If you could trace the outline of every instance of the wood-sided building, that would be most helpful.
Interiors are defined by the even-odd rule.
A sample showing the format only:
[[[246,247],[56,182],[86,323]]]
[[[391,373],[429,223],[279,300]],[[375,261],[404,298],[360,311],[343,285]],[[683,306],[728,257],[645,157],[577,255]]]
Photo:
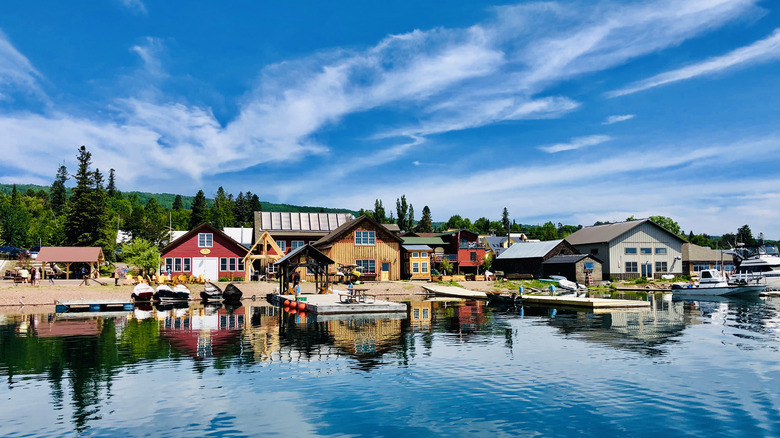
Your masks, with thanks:
[[[505,276],[511,277],[512,275],[523,276],[531,276],[538,279],[544,275],[543,262],[560,255],[572,255],[580,253],[573,246],[563,239],[549,241],[516,243],[501,253],[494,261],[492,266],[494,271],[502,271]]]
[[[350,213],[315,213],[293,212],[274,212],[256,211],[254,215],[254,239],[256,240],[266,231],[272,236],[279,247],[285,254],[307,244],[313,244],[339,227],[354,219]]]
[[[404,240],[365,214],[352,221],[347,222],[316,242],[312,245],[339,264],[346,265],[358,265],[361,276],[369,280],[401,280],[401,246]]]
[[[161,249],[161,272],[165,273],[169,271],[175,276],[182,275],[198,277],[202,275],[204,279],[211,281],[217,281],[221,278],[231,278],[240,277],[246,279],[246,273],[243,260],[248,252],[247,248],[218,229],[207,223],[203,223]]]

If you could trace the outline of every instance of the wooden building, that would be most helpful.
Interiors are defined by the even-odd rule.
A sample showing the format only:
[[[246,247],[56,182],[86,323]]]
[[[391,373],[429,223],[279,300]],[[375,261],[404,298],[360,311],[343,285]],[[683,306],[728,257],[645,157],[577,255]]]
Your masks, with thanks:
[[[721,269],[727,272],[734,271],[736,265],[733,255],[720,250],[714,250],[708,247],[704,247],[690,243],[684,243],[682,246],[682,274],[694,277],[698,277],[700,271],[707,269]]]
[[[447,249],[451,252],[445,253],[445,257],[454,262],[454,269],[458,274],[465,273],[478,273],[480,267],[483,263],[485,259],[486,247],[484,243],[480,241],[479,234],[466,229],[452,230],[437,235],[450,244]]]
[[[513,245],[501,253],[494,261],[492,267],[494,271],[502,271],[505,276],[517,275],[520,276],[531,276],[535,278],[540,278],[544,276],[543,266],[543,262],[560,255],[569,255],[580,254],[577,250],[564,239],[536,242],[528,242],[518,243]]]
[[[401,280],[401,250],[402,239],[368,216],[364,215],[342,225],[316,242],[314,246],[337,263],[344,265],[357,265],[362,277],[371,280]]]
[[[598,258],[590,254],[576,254],[574,255],[558,255],[550,258],[542,262],[542,273],[544,277],[549,277],[552,275],[559,275],[577,283],[587,285],[594,285],[594,282],[602,280],[602,263]]]
[[[172,275],[185,275],[198,277],[202,275],[204,279],[211,281],[217,281],[221,278],[227,278],[232,279],[236,277],[246,278],[244,259],[248,251],[245,247],[216,228],[207,223],[203,223],[172,242],[161,250],[161,272],[166,274],[169,270]]]
[[[431,259],[433,252],[432,248],[426,245],[408,245],[404,244],[401,248],[402,260],[402,278],[406,279],[431,281]]]
[[[71,265],[81,266],[85,269],[90,277],[97,278],[99,275],[99,267],[105,260],[101,247],[41,247],[35,263],[45,266],[57,263],[62,263],[66,266],[65,271],[66,279],[70,278]],[[42,274],[44,278],[49,274],[47,269],[43,269]],[[77,278],[82,278],[77,271]]]
[[[607,280],[611,277],[622,279],[637,278],[643,276],[650,278],[659,278],[664,274],[682,275],[682,246],[685,240],[648,219],[637,220],[587,227],[581,229],[566,237],[567,241],[573,245],[581,253],[594,255],[603,261],[602,279]]]
[[[350,213],[313,213],[291,212],[272,212],[256,211],[254,215],[254,239],[256,240],[266,231],[272,236],[279,247],[285,254],[307,244],[312,244],[341,226],[354,219]]]

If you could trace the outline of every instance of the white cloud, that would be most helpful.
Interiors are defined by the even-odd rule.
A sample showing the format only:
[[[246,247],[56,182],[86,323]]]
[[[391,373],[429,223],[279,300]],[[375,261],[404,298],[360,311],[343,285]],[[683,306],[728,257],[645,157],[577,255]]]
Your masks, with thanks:
[[[607,117],[607,118],[603,123],[602,121],[602,125],[609,125],[629,120],[634,118],[636,116],[632,114],[628,114],[626,115],[614,115]]]
[[[571,150],[576,150],[582,148],[582,147],[593,146],[603,143],[612,139],[610,136],[602,135],[593,135],[574,138],[568,143],[562,143],[539,147],[540,150],[549,153],[554,153]]]
[[[780,59],[780,29],[776,29],[770,36],[747,46],[731,51],[725,55],[712,58],[705,61],[672,71],[666,72],[632,84],[627,87],[608,93],[608,97],[616,97],[634,93],[656,87],[701,76],[714,74],[732,69],[768,61]]]
[[[168,75],[164,69],[161,61],[159,57],[164,48],[160,39],[152,37],[146,37],[143,44],[132,46],[130,50],[138,55],[144,63],[144,68],[146,72],[153,76],[160,77],[167,77]]]
[[[126,8],[133,12],[133,13],[145,15],[147,14],[147,10],[144,3],[140,0],[120,0],[121,4]]]
[[[41,87],[39,81],[43,79],[42,75],[37,71],[27,58],[23,55],[13,46],[4,33],[0,30],[0,100],[4,100],[4,96],[8,99],[8,93],[19,91],[36,95],[45,100],[46,96]],[[4,88],[7,92],[3,93]]]

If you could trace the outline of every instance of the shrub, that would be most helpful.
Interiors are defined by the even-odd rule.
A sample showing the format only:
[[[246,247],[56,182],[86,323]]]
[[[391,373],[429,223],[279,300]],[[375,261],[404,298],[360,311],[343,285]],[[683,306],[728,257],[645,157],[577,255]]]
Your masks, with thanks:
[[[240,282],[245,280],[244,279],[244,278],[240,276],[236,276],[235,278],[234,276],[232,281]]]
[[[222,276],[224,277],[219,277],[218,280],[220,282],[227,282],[231,281],[229,277],[226,277]]]

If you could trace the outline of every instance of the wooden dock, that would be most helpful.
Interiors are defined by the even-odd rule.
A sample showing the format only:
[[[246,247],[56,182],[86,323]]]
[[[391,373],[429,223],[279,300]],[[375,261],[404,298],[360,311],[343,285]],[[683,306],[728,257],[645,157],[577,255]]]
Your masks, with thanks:
[[[435,285],[424,285],[422,286],[428,293],[433,295],[467,299],[487,299],[487,294],[484,292],[471,290],[459,287]]]
[[[57,313],[71,312],[99,312],[116,310],[127,311],[131,311],[134,309],[134,305],[130,300],[116,299],[114,300],[86,300],[56,301],[55,304]]]
[[[521,298],[523,304],[553,306],[561,306],[594,309],[614,309],[637,308],[649,308],[651,305],[649,301],[595,298],[560,296],[549,296],[523,295]]]
[[[299,295],[299,300],[307,304],[304,312],[318,314],[347,314],[370,313],[407,313],[407,305],[405,304],[381,300],[374,300],[370,302],[362,302],[352,303],[342,302],[338,294],[322,294],[310,295]],[[283,308],[284,300],[295,301],[295,295],[282,295],[274,294],[270,296],[271,303]]]

